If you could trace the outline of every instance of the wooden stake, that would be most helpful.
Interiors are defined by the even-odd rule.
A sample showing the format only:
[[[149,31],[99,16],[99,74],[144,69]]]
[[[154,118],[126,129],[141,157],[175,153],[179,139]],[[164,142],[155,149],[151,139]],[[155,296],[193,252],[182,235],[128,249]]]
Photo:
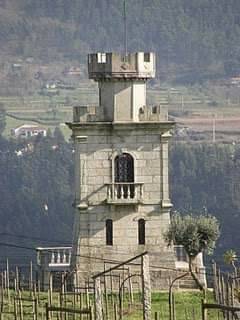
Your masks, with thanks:
[[[175,296],[173,291],[172,296],[172,308],[173,320],[176,320],[175,307]]]
[[[201,304],[202,308],[201,306],[202,312],[202,320],[207,320],[207,311],[204,307],[204,305],[206,301],[204,300],[202,300],[202,306]]]
[[[105,314],[106,320],[108,320],[108,299],[107,292],[106,277],[104,273],[104,290],[105,306]]]
[[[155,312],[155,316],[154,319],[156,320],[160,320],[159,315],[159,313],[157,312]]]
[[[30,265],[30,273],[29,284],[29,288],[31,296],[32,298],[33,284],[33,265],[31,260]]]
[[[212,264],[213,276],[213,282],[214,296],[216,302],[217,300],[217,304],[219,302],[218,299],[218,288],[217,273],[216,263],[213,260]]]
[[[102,301],[101,286],[100,277],[96,278],[95,277],[95,281],[94,285],[95,289],[94,288],[95,294],[95,316],[96,320],[103,320],[102,307]]]
[[[118,314],[117,305],[118,304],[114,303],[114,320],[118,320]]]
[[[17,265],[16,267],[16,290],[18,293],[19,289],[19,271]]]
[[[34,320],[38,320],[38,302],[36,297],[34,300]]]
[[[20,315],[20,320],[23,320],[23,308],[21,296],[21,291],[19,291],[19,301],[18,299],[19,303]]]
[[[7,258],[7,262],[6,277],[6,282],[7,290],[8,306],[10,312],[10,298],[9,283],[9,263]]]
[[[129,284],[129,293],[130,303],[133,304],[134,302],[133,290],[132,285],[132,279],[130,271],[130,269],[128,269]]]
[[[17,320],[17,309],[16,300],[14,297],[14,314],[15,320]]]

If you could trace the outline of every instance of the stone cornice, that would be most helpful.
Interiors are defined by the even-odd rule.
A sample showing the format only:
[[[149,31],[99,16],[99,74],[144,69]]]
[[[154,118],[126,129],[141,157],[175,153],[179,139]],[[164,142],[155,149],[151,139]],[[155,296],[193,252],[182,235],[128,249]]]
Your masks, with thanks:
[[[66,124],[73,132],[76,130],[128,130],[132,131],[133,130],[158,130],[161,132],[165,132],[173,128],[176,122],[172,121],[157,122],[147,121],[142,121],[140,122],[67,122]]]

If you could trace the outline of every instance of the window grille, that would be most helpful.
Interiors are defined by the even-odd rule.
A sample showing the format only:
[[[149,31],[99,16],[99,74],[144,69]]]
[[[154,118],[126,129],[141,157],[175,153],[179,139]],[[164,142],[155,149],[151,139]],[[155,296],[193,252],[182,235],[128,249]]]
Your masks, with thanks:
[[[120,155],[118,155],[115,159],[115,183],[119,183],[119,185],[117,188],[117,198],[121,198],[123,192],[123,198],[127,199],[130,195],[130,198],[134,198],[135,191],[134,182],[134,161],[133,157],[129,154],[128,153],[124,153]]]
[[[134,182],[134,162],[133,158],[130,154],[126,153],[122,153],[124,154],[118,155],[115,159],[115,181],[116,183],[125,182]]]

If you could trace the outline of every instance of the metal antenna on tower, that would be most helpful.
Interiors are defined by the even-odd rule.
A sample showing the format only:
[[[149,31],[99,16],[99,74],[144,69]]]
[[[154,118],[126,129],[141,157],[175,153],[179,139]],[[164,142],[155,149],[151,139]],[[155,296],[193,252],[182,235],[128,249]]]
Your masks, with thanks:
[[[124,48],[125,56],[127,56],[127,25],[126,10],[126,0],[124,0]]]

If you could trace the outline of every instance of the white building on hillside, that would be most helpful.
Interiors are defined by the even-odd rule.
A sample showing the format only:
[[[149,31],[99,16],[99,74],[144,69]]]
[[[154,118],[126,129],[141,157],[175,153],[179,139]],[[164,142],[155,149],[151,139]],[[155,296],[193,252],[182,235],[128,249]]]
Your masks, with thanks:
[[[16,137],[20,137],[27,138],[39,135],[41,135],[45,137],[47,135],[47,131],[45,128],[37,126],[38,125],[27,124],[25,124],[21,126],[13,129],[11,129],[11,134]]]

